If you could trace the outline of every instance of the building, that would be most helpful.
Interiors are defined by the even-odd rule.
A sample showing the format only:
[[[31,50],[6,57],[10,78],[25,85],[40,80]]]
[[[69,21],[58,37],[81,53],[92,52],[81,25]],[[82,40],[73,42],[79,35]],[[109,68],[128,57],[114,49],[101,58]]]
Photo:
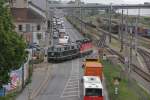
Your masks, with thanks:
[[[19,34],[23,36],[28,44],[32,43],[36,43],[39,44],[39,41],[43,41],[45,40],[45,36],[47,28],[46,12],[31,2],[27,0],[11,0],[10,4],[11,8],[11,13],[13,17],[15,27],[15,31]],[[40,34],[40,39],[39,37]]]
[[[28,5],[28,0],[9,0],[10,7],[13,8],[26,8]]]

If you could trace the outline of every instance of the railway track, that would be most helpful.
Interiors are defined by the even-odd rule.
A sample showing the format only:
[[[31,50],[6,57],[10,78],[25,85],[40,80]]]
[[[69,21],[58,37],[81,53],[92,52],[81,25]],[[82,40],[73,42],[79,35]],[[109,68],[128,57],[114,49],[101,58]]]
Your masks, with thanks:
[[[134,64],[131,64],[131,70],[135,72],[136,73],[145,80],[145,81],[150,82],[150,74],[148,73],[147,73],[140,68]],[[89,26],[93,28],[95,28],[99,31],[106,35],[110,35],[109,32],[106,31],[96,27],[96,26],[90,23],[86,22],[75,16],[72,16],[76,18],[84,24]],[[111,54],[114,54],[118,56],[120,61],[122,61],[120,62],[124,64],[125,62],[123,61],[125,61],[124,57],[117,52],[110,48],[106,50],[108,50]],[[106,39],[102,39],[96,42],[100,44],[104,42],[101,41]],[[120,41],[118,38],[112,35],[111,34],[112,38],[113,38]],[[104,36],[99,34],[98,34],[98,36]],[[99,47],[100,47],[100,45],[96,45]],[[150,64],[150,59],[149,61],[149,66]],[[150,53],[149,56],[150,58]],[[147,63],[148,65],[148,60]],[[150,69],[150,66],[149,67]]]
[[[98,31],[103,33],[107,35],[111,35],[113,39],[114,38],[116,40],[120,41],[117,37],[109,33],[109,32],[97,27],[97,26],[91,23],[87,22],[84,21],[79,18],[80,17],[72,16],[74,17],[85,25],[90,26],[88,27],[94,28]],[[96,34],[99,35],[101,34]]]
[[[150,82],[150,74],[147,73],[140,68],[134,64],[131,64],[131,70],[133,71],[143,78],[145,81]],[[112,49],[109,48],[108,51],[112,54],[114,54],[118,56],[120,61],[122,61],[120,62],[124,64],[125,62],[124,61],[124,57],[117,52]]]
[[[138,50],[139,54],[143,57],[144,61],[149,72],[150,72],[150,53],[144,50],[138,48]]]

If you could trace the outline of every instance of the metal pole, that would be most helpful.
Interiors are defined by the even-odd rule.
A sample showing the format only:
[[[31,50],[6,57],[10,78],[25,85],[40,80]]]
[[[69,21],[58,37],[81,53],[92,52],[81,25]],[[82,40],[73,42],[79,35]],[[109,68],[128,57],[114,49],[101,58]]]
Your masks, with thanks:
[[[127,13],[125,23],[126,24],[125,29],[125,38],[126,42],[125,40],[126,45],[125,43],[125,49],[124,54],[125,52],[124,56],[125,54],[125,65],[128,66],[129,59],[129,55],[128,44],[128,35],[129,37],[128,30],[128,10],[127,8]],[[126,68],[127,70],[127,67]]]
[[[22,66],[22,91],[24,87],[24,66]]]
[[[130,37],[129,42],[130,40],[130,44],[129,47],[130,45],[129,56],[129,63],[128,74],[130,74],[131,70],[132,59],[132,55],[133,43],[133,33],[132,35],[133,31],[132,33],[132,28],[130,28]],[[133,26],[133,23],[131,21],[131,26]]]
[[[124,14],[123,16],[124,12],[122,7],[122,11],[121,22],[121,47],[120,52],[124,51],[123,50],[123,23],[124,25],[123,20]]]
[[[111,29],[112,31],[111,26],[112,14],[112,4],[110,4],[109,13],[109,43],[111,43]]]
[[[138,10],[138,15],[136,17],[135,30],[135,51],[137,57],[137,50],[138,46],[137,48],[138,44],[138,24],[140,16],[140,7]]]
[[[80,8],[80,12],[81,20],[83,20],[82,12],[82,8]],[[81,34],[83,30],[82,27],[83,29],[82,23],[81,21]]]

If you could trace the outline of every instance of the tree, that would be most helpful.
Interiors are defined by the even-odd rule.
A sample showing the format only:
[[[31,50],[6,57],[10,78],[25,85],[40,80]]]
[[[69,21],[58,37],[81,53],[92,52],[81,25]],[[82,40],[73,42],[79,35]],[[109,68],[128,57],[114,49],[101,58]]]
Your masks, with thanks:
[[[26,55],[25,50],[26,45],[23,39],[14,31],[14,27],[12,21],[9,7],[3,5],[6,3],[5,0],[0,0],[0,31],[0,80],[1,82],[0,87],[4,84],[8,83],[10,78],[9,75],[12,70],[17,69],[19,68],[24,61]]]

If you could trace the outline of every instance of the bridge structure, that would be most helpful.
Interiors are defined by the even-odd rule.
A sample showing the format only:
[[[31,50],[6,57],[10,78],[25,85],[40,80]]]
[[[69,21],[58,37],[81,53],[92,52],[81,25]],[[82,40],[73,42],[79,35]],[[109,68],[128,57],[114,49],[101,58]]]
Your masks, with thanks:
[[[150,9],[150,4],[132,4],[128,5],[130,4],[122,5],[109,5],[95,4],[78,4],[80,5],[76,4],[49,4],[49,8],[51,9],[56,8],[63,9],[65,9],[69,8],[67,9],[73,8],[77,8],[92,9],[99,9],[97,8],[102,9],[106,9],[112,7],[114,9]]]

